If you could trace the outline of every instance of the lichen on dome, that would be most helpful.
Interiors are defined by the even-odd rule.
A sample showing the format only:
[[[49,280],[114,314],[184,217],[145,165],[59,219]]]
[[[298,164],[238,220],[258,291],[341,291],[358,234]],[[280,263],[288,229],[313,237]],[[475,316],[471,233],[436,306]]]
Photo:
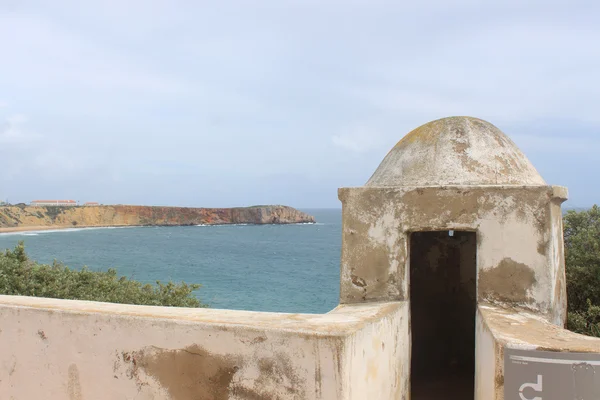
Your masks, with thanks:
[[[511,139],[491,123],[473,117],[449,117],[429,122],[415,129],[402,138],[386,156],[365,186],[383,187],[396,186],[489,185],[546,185],[545,181],[524,154]]]

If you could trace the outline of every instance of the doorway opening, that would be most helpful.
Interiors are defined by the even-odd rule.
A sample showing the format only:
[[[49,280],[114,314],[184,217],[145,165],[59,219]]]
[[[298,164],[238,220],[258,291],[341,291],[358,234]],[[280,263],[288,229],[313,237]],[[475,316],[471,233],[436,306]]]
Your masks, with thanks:
[[[411,400],[422,400],[444,399],[451,400],[474,400],[474,394],[476,297],[476,250],[477,242],[475,232],[459,231],[412,232],[410,239],[410,268],[411,344]]]

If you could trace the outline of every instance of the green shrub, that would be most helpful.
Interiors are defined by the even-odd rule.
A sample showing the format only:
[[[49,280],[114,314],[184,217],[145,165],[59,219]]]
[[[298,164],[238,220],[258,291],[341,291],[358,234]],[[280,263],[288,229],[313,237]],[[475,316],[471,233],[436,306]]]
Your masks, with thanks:
[[[594,305],[588,299],[587,305],[587,309],[580,311],[569,311],[568,316],[567,325],[569,330],[579,333],[591,336],[600,337],[600,306]]]
[[[600,337],[600,207],[594,205],[591,209],[579,212],[569,211],[564,218],[565,257],[567,282],[568,314],[567,326],[570,330],[588,335]]]
[[[64,213],[65,209],[68,209],[73,207],[61,206],[45,206],[46,211],[46,215],[50,217],[53,222],[54,222],[59,215],[63,213]]]
[[[12,250],[8,250],[0,254],[0,294],[97,301],[128,304],[185,307],[207,307],[193,295],[193,291],[199,288],[199,284],[175,284],[171,282],[164,284],[159,281],[154,285],[146,284],[124,277],[119,277],[115,269],[109,269],[105,271],[92,271],[85,267],[80,270],[71,269],[57,262],[52,265],[39,264],[28,259],[22,241]]]

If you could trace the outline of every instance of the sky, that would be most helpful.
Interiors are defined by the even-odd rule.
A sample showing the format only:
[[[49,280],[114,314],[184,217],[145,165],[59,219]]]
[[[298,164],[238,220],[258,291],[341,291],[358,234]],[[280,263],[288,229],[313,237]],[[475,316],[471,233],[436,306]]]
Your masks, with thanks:
[[[0,0],[0,198],[14,203],[46,198],[112,203],[212,207],[281,204],[302,208],[340,207],[336,188],[364,185],[389,150],[409,131],[431,120],[454,115],[469,115],[490,121],[517,142],[548,183],[569,187],[568,206],[583,207],[600,202],[598,167],[600,147],[600,3],[595,1],[511,0],[496,1],[270,0],[245,1],[105,0],[98,2],[58,0],[52,1]]]

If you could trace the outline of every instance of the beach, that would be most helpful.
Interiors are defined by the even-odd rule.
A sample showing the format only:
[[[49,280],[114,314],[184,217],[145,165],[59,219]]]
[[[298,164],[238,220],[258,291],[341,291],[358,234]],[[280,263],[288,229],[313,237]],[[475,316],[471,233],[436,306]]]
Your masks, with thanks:
[[[126,227],[134,227],[137,225],[75,225],[53,225],[49,226],[29,226],[7,227],[0,227],[0,234],[5,233],[23,232],[40,231],[58,230],[73,229],[96,228]]]
[[[10,227],[6,227],[0,228],[0,233],[23,232],[31,231],[54,230],[73,228],[75,227],[71,225],[72,226],[26,226]],[[82,226],[77,228],[83,228]]]

